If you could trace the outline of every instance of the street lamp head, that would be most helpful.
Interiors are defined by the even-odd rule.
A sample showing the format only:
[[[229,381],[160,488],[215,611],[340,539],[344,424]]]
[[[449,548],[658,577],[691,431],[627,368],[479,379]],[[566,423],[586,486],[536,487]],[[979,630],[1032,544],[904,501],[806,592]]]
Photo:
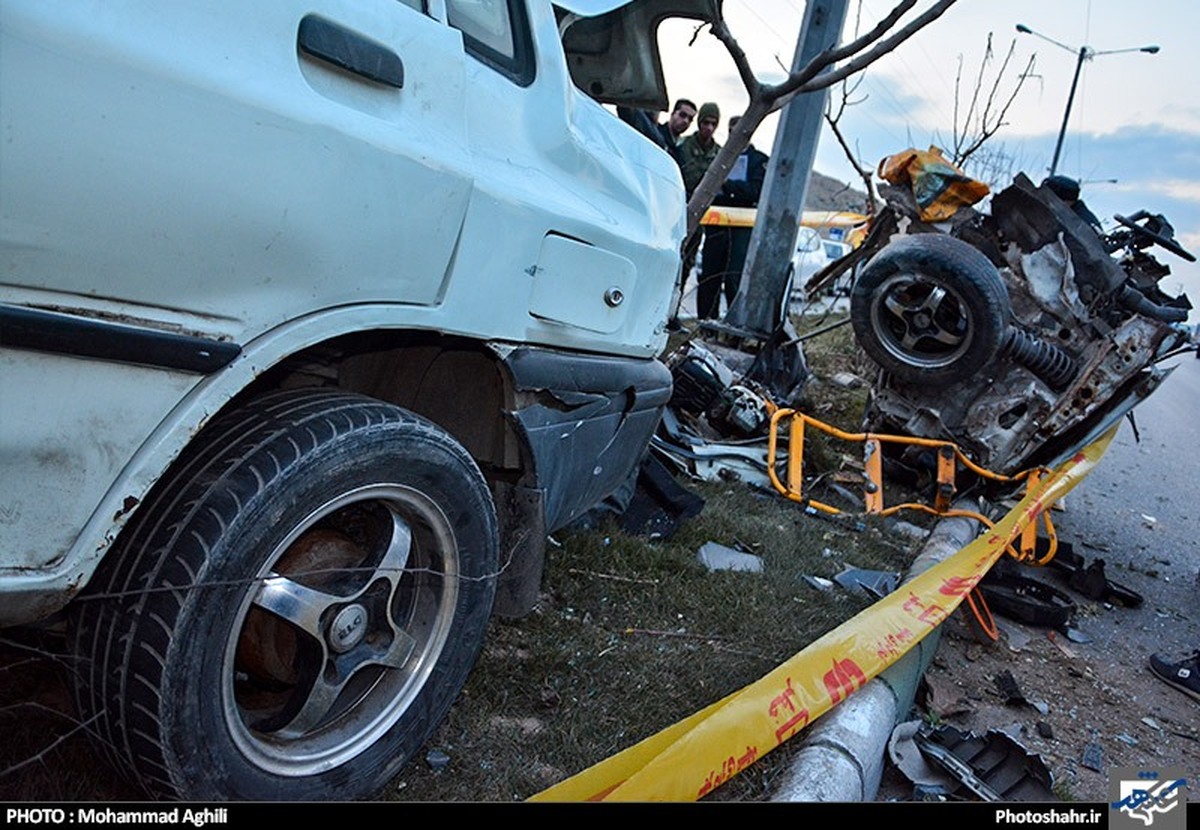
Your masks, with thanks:
[[[1032,29],[1024,24],[1019,23],[1014,25],[1018,33],[1031,35],[1077,55],[1075,70],[1067,100],[1062,123],[1049,170],[1051,176],[1055,175],[1059,158],[1068,124],[1072,105],[1083,64],[1101,55],[1135,52],[1157,54],[1161,48],[1157,45],[1152,45],[1114,50],[1097,51],[1086,45],[1076,49]]]

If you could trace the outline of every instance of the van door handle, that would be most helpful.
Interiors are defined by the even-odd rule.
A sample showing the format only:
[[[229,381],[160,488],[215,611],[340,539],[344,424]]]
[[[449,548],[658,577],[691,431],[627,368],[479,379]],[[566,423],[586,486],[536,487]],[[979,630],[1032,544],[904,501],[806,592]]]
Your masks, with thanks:
[[[332,64],[369,80],[402,90],[404,82],[404,69],[402,59],[388,48],[354,31],[316,15],[306,15],[299,23],[297,45],[301,51],[315,58]]]

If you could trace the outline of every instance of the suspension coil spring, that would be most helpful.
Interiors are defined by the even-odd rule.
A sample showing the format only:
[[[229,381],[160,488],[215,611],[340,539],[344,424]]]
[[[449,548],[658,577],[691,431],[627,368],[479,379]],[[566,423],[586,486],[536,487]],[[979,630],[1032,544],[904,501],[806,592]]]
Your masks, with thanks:
[[[1067,387],[1077,374],[1076,362],[1060,348],[1014,326],[1009,329],[1003,349],[1003,354],[1026,368],[1045,382],[1055,391],[1061,391]]]

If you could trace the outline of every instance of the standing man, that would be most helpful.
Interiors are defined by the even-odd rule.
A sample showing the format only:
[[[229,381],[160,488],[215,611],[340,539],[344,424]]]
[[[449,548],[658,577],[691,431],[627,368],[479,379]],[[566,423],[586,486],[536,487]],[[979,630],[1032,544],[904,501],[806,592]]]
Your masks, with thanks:
[[[753,227],[736,227],[710,226],[705,229],[701,270],[697,290],[697,314],[702,319],[714,319],[720,316],[720,297],[724,294],[727,306],[731,305],[740,285],[741,274],[747,254]],[[756,207],[764,184],[769,157],[750,144],[734,164],[720,191],[713,199],[716,206]],[[736,128],[739,118],[734,116],[729,123],[730,134]]]
[[[686,193],[689,199],[719,151],[720,146],[713,137],[719,123],[720,113],[716,103],[706,102],[699,108],[696,131],[685,138],[680,145],[681,167]]]
[[[682,168],[682,157],[680,153],[680,146],[683,140],[683,134],[690,127],[697,115],[697,107],[691,100],[681,98],[676,101],[666,122],[655,125],[661,137],[661,143]]]
[[[686,198],[690,200],[691,196],[719,151],[720,146],[713,137],[719,122],[720,113],[716,103],[706,102],[700,107],[697,117],[697,130],[686,137],[679,146],[679,162],[686,194]],[[680,285],[681,293],[686,286],[694,265],[697,248],[692,247],[685,252],[680,277]],[[678,326],[678,320],[672,320],[672,326]],[[703,312],[698,312],[698,316],[703,317]]]

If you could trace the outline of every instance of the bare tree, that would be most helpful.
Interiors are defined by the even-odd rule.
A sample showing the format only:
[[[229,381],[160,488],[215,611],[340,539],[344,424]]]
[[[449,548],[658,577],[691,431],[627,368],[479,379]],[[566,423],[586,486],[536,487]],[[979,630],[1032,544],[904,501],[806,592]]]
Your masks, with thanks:
[[[765,84],[756,77],[742,48],[729,29],[719,6],[710,31],[725,46],[733,61],[750,100],[748,106],[688,202],[688,238],[685,242],[685,249],[693,245],[700,220],[728,175],[738,157],[748,145],[755,131],[767,115],[780,109],[798,95],[827,88],[861,71],[894,49],[944,13],[956,0],[938,0],[903,26],[899,23],[916,5],[916,0],[900,0],[885,17],[866,33],[841,46],[833,43],[802,68],[792,72],[779,84]]]
[[[863,212],[872,217],[877,210],[878,196],[874,182],[874,168],[861,164],[858,159],[859,155],[852,150],[849,142],[841,128],[841,119],[849,107],[860,104],[867,99],[866,94],[858,99],[851,99],[863,79],[863,75],[858,75],[852,84],[849,79],[843,80],[840,101],[835,105],[831,99],[826,106],[825,120],[848,161],[854,168],[863,183],[866,199]]]
[[[964,168],[969,164],[977,172],[975,177],[990,184],[1010,177],[1015,162],[1002,144],[998,147],[990,143],[999,130],[1008,123],[1005,119],[1008,111],[1026,81],[1034,76],[1035,55],[1031,55],[1014,81],[1008,77],[1017,41],[1012,41],[1006,54],[990,80],[988,70],[995,61],[993,34],[989,33],[983,55],[967,103],[963,105],[963,55],[959,55],[956,75],[952,135],[950,147],[951,162]],[[868,196],[867,213],[873,214],[878,199],[873,180],[874,168],[863,164],[851,146],[841,126],[841,120],[847,109],[862,104],[868,96],[854,97],[866,74],[861,73],[853,78],[841,81],[841,99],[836,103],[831,99],[826,109],[825,120],[847,159],[857,172]],[[1001,91],[1006,82],[1012,84],[1005,96]]]
[[[987,80],[987,70],[995,59],[992,44],[992,33],[988,33],[986,46],[965,112],[960,120],[960,109],[963,66],[963,56],[959,55],[955,83],[954,130],[951,151],[952,161],[961,167],[1007,123],[1004,118],[1026,80],[1032,76],[1036,55],[1030,55],[1023,69],[1017,76],[1006,98],[1001,102],[1001,90],[1014,54],[1016,41],[1011,41],[1008,50],[989,84]]]

